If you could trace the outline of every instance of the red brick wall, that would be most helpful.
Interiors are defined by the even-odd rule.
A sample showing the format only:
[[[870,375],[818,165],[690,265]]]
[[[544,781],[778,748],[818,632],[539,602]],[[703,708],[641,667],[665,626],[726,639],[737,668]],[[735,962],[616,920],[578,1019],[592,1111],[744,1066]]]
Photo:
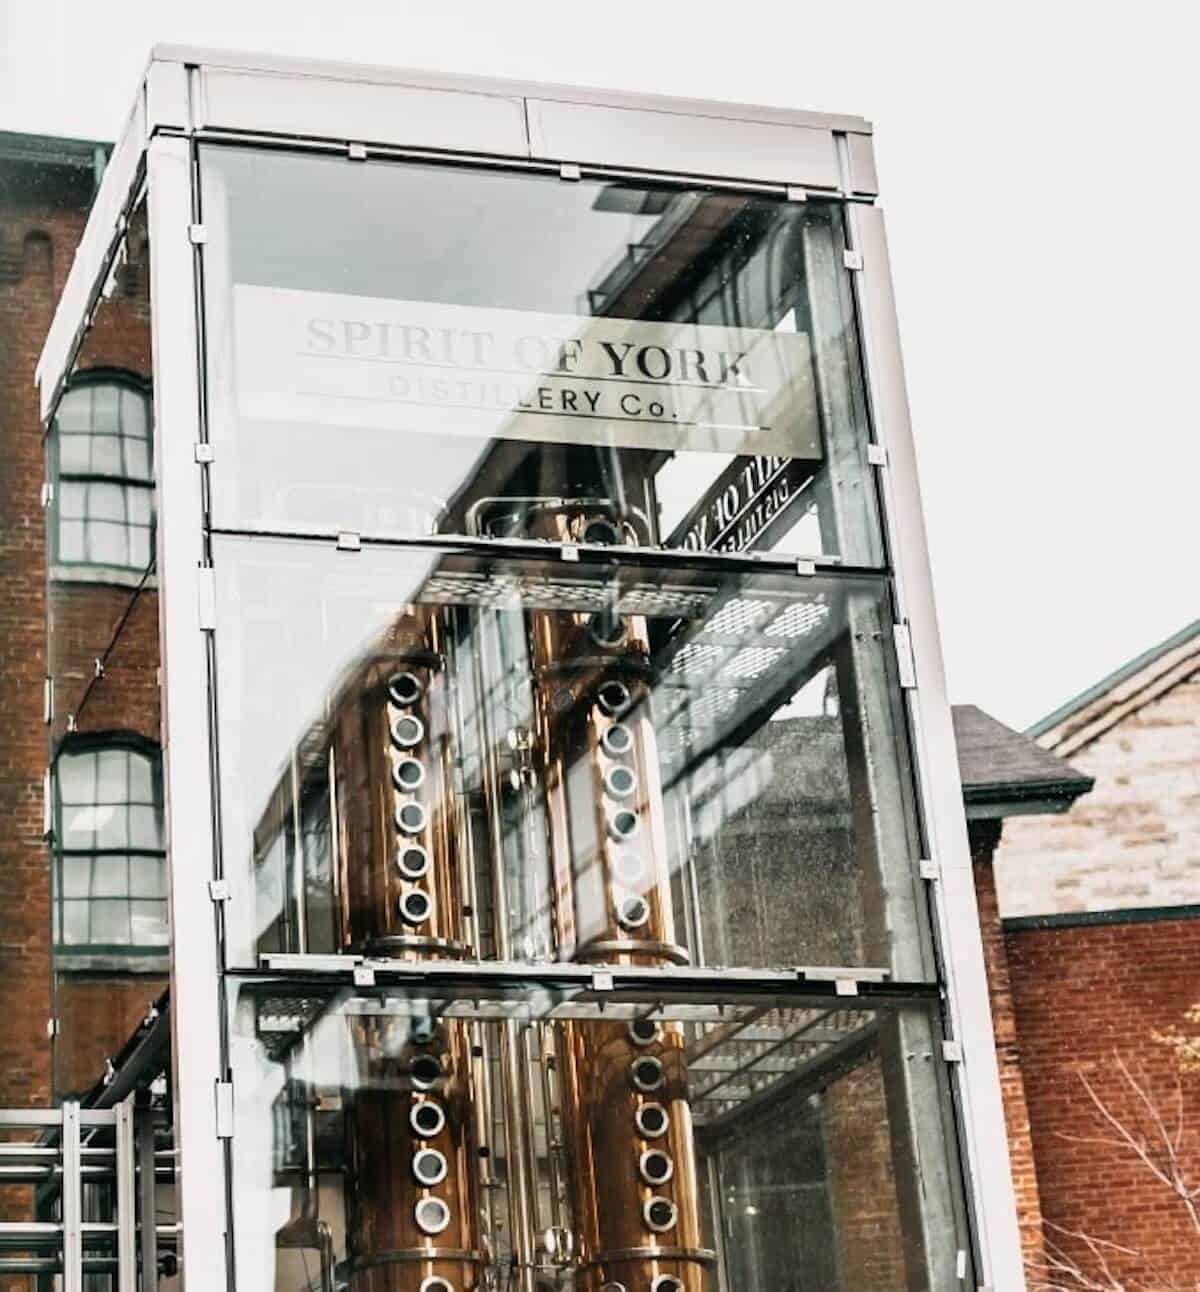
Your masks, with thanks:
[[[3,977],[6,1025],[0,1032],[0,1105],[42,1105],[52,1097],[57,1074],[60,1095],[84,1089],[103,1073],[103,1059],[119,1049],[163,982],[157,978],[116,974],[104,978],[61,975],[55,990],[51,960],[49,851],[43,839],[42,785],[50,748],[43,716],[43,679],[48,670],[56,675],[56,736],[61,734],[92,673],[92,660],[104,651],[130,598],[130,588],[71,582],[54,585],[56,641],[52,666],[47,659],[45,519],[40,498],[44,472],[40,416],[34,378],[36,362],[85,221],[92,190],[91,172],[0,163],[0,808],[6,827],[0,837],[0,973]],[[93,688],[79,729],[135,731],[155,741],[159,739],[157,597],[153,590],[136,605],[101,682]],[[132,223],[129,260],[111,298],[100,307],[78,366],[119,368],[149,377],[150,355],[147,249],[143,224]],[[54,1065],[47,1025],[55,1013],[60,1018]]]
[[[890,1130],[881,1065],[876,1058],[835,1081],[822,1095],[822,1110],[830,1194],[837,1237],[838,1267],[843,1287],[854,1292],[865,1292],[869,1289],[901,1289],[908,1285],[891,1147]]]
[[[1200,1240],[1181,1207],[1130,1153],[1078,1140],[1106,1134],[1080,1079],[1081,1072],[1127,1124],[1136,1124],[1137,1098],[1123,1085],[1113,1063],[1118,1053],[1145,1073],[1148,1092],[1157,1106],[1174,1115],[1175,1067],[1171,1051],[1154,1041],[1154,1033],[1184,1024],[1183,1013],[1200,998],[1200,918],[1010,932],[1005,939],[1042,1212],[1047,1223],[1139,1250],[1147,1260],[1139,1263],[1113,1255],[1114,1270],[1128,1278],[1152,1265],[1182,1288],[1200,1281]],[[1200,1077],[1184,1079],[1185,1161],[1193,1187],[1200,1186]],[[1047,1235],[1087,1261],[1081,1245],[1048,1228]]]
[[[1043,1258],[1042,1208],[1023,1073],[1022,1058],[1006,944],[998,910],[992,857],[1000,836],[1000,822],[974,822],[969,829],[975,883],[1005,1116],[1024,1259],[1029,1267],[1036,1268]]]
[[[104,1073],[104,1060],[113,1056],[130,1037],[165,986],[165,978],[158,976],[90,976],[74,975],[67,991],[60,991],[57,1003],[60,1031],[71,1038],[71,1043],[56,1056],[56,1080],[61,1097],[84,1093]]]
[[[19,191],[0,177],[5,203],[0,215],[0,815],[6,827],[0,833],[0,971],[5,987],[5,1025],[0,1031],[0,1104],[40,1104],[49,1099],[51,1070],[47,1025],[51,1015],[49,944],[49,867],[43,838],[42,781],[46,760],[46,732],[43,722],[43,679],[45,671],[45,548],[40,494],[43,473],[40,421],[32,373],[83,223],[83,211],[55,211],[25,204]]]

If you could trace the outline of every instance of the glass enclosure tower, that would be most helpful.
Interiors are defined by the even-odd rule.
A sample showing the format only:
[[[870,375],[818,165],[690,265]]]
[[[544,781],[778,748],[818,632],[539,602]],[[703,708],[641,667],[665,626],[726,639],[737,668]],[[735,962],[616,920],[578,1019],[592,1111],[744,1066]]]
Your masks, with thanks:
[[[258,1292],[854,1292],[1023,1286],[983,965],[867,125],[855,118],[163,49],[156,51],[72,269],[38,372],[49,426],[133,226],[150,236],[158,580],[170,925],[173,1111],[185,1286]]]

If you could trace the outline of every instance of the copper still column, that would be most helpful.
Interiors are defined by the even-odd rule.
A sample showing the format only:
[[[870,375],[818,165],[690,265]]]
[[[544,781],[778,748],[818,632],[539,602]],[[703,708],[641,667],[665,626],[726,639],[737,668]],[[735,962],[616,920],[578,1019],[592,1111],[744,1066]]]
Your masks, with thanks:
[[[649,644],[644,618],[622,615],[611,601],[590,613],[534,612],[529,617],[555,896],[555,919],[560,956],[565,959],[653,967],[688,960],[675,938],[659,763],[649,707]],[[567,1023],[559,1025],[558,1070],[578,1265],[577,1292],[703,1292],[712,1252],[702,1249],[698,1185],[681,1028],[643,1018],[629,1023]],[[542,514],[542,536],[564,542],[626,544],[633,535],[610,508],[598,505]]]
[[[460,853],[445,650],[441,617],[412,608],[393,623],[386,641],[335,720],[333,752],[337,770],[343,949],[407,960],[459,957],[472,951],[463,935],[465,881]],[[467,1023],[382,1015],[354,1019],[351,1034],[358,1070],[347,1113],[351,1182],[348,1227],[349,1285],[353,1292],[463,1292],[476,1286],[482,1261],[471,1047]]]

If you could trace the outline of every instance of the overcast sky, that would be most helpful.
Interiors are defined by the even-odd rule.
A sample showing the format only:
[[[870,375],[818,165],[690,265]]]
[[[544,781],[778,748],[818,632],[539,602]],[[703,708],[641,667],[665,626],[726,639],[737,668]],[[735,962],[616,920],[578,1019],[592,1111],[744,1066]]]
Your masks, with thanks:
[[[150,45],[170,41],[858,113],[874,121],[952,699],[977,703],[1011,725],[1024,726],[1200,614],[1200,581],[1195,572],[1200,494],[1194,313],[1200,281],[1194,40],[1185,3],[888,3],[780,0],[609,0],[412,3],[123,0],[118,3],[0,0],[0,129],[112,139],[119,129]]]

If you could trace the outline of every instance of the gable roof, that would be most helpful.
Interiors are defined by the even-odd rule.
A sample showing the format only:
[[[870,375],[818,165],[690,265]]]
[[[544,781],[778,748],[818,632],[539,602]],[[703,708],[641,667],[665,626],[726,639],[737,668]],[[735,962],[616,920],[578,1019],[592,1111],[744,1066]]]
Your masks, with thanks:
[[[1029,735],[1012,730],[974,705],[953,705],[952,716],[966,811],[969,820],[1000,818],[1020,814],[1060,813],[1067,810],[1077,797],[1093,788],[1094,779],[1071,766],[1059,755],[1039,746]]]
[[[1043,748],[1055,750],[1065,756],[1090,743],[1123,719],[1157,698],[1200,669],[1200,618],[1123,665],[1027,729],[1027,734],[1036,739]]]

